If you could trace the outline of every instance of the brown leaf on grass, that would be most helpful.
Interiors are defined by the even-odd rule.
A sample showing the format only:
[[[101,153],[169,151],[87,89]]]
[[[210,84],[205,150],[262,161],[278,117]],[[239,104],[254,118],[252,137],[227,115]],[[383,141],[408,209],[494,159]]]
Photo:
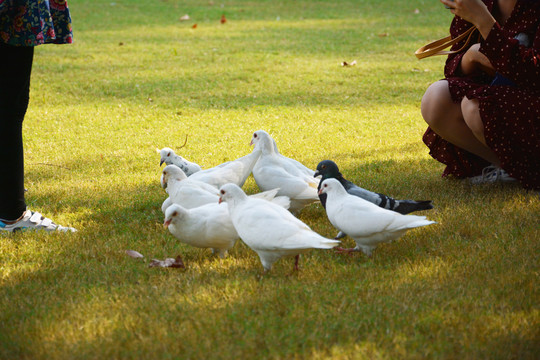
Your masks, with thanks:
[[[179,18],[179,21],[187,21],[191,19],[189,15],[187,14],[184,15]]]
[[[390,35],[387,33],[381,33],[377,35],[380,37],[386,37]]]
[[[355,59],[354,61],[353,61],[350,63],[349,63],[345,61],[344,61],[340,64],[344,67],[349,66],[355,66],[357,63]]]
[[[225,24],[227,21],[227,20],[224,14],[222,14],[220,21],[221,24]]]
[[[175,258],[177,259],[170,258],[166,258],[166,259],[162,261],[163,260],[154,259],[150,262],[149,267],[163,267],[182,268],[186,268],[181,256],[179,255]]]
[[[197,24],[195,23],[196,24],[192,25],[192,29],[196,29],[197,28]]]
[[[134,250],[126,250],[125,253],[129,256],[133,258],[144,258],[144,256],[140,253]]]

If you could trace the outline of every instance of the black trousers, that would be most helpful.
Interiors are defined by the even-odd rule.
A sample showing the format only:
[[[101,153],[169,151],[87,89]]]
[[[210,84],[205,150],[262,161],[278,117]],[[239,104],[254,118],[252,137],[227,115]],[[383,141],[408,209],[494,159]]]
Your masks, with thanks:
[[[34,50],[33,46],[12,46],[0,43],[0,219],[13,220],[19,218],[26,209],[24,194],[24,165],[22,131],[22,125],[29,101],[30,81]]]

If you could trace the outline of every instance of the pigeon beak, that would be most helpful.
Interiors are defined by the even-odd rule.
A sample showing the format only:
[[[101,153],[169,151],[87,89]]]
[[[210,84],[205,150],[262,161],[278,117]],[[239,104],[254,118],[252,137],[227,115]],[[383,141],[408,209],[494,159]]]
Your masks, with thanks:
[[[321,175],[318,170],[316,170],[313,176],[313,177],[317,177]]]
[[[160,159],[160,165],[161,167],[164,162],[163,158],[161,161]]]
[[[253,144],[253,140],[251,140],[249,145],[252,146]]]
[[[167,220],[166,220],[163,225],[165,227],[163,228],[168,228],[169,224],[170,226],[171,220],[171,219]]]
[[[221,204],[223,201],[221,197],[220,196],[218,203],[219,204]]]
[[[318,195],[321,195],[323,192],[323,188],[322,188],[318,191]]]

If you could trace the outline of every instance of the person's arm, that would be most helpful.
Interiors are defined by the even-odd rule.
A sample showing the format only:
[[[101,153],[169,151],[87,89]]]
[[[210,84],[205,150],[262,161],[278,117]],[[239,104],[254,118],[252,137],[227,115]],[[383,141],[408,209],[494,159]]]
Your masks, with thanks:
[[[487,38],[496,21],[492,14],[489,11],[486,5],[480,0],[440,0],[444,5],[448,7],[453,14],[473,24],[477,28],[484,39]]]
[[[482,72],[487,74],[491,76],[495,76],[495,71],[493,66],[487,56],[479,51],[481,45],[480,43],[476,43],[469,48],[465,53],[462,58],[460,65],[460,70],[463,75],[473,75],[476,73]]]
[[[529,40],[532,46],[528,47],[520,44],[519,40],[507,37],[498,24],[495,24],[491,30],[486,40],[480,47],[479,51],[487,57],[493,65],[497,72],[506,77],[514,81],[517,85],[534,89],[540,92],[540,27],[536,29],[535,37]]]

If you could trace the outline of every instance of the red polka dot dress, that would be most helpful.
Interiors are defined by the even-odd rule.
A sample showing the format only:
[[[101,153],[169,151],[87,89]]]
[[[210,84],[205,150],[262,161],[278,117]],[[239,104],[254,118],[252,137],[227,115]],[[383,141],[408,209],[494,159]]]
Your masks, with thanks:
[[[487,75],[481,75],[466,77],[460,74],[460,64],[463,53],[449,55],[445,68],[445,78],[448,82],[451,95],[454,102],[459,104],[465,96],[470,99],[478,99],[487,144],[496,154],[501,162],[501,166],[510,176],[515,178],[527,189],[540,189],[540,0],[518,0],[510,17],[504,25],[495,24],[486,40],[480,39],[480,52],[486,55],[499,75],[496,79]],[[422,139],[430,150],[430,155],[446,165],[443,176],[451,175],[462,178],[480,175],[483,168],[490,165],[483,159],[449,143],[428,128]],[[456,36],[473,25],[455,16],[450,29],[451,35]],[[493,0],[483,0],[489,8],[493,8]],[[453,46],[458,50],[463,44],[458,44]]]

